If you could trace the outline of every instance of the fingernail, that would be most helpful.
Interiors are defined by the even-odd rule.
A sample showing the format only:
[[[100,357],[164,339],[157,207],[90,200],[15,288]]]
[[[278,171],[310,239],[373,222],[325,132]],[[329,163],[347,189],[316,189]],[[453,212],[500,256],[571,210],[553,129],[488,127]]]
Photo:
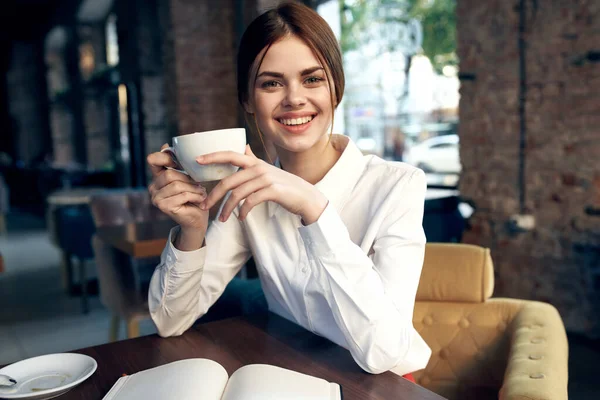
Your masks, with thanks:
[[[196,161],[199,163],[203,161],[204,160],[204,156],[200,156],[196,158]]]
[[[206,203],[202,202],[200,206],[201,210],[206,210],[207,206],[206,208]]]
[[[226,221],[226,217],[224,215],[220,215],[219,219],[221,222],[225,222]]]

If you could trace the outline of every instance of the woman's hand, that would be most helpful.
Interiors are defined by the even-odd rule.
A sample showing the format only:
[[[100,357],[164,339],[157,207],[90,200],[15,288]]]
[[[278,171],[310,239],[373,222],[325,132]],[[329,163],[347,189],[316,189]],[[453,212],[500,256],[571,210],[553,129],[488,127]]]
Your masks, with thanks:
[[[244,200],[239,213],[239,219],[243,220],[255,206],[266,201],[276,202],[290,212],[301,216],[303,223],[308,225],[318,220],[328,202],[327,198],[311,184],[301,178],[273,166],[261,160],[255,156],[247,144],[245,154],[241,154],[233,152],[218,152],[205,155],[197,158],[199,164],[227,163],[232,164],[241,168],[238,172],[220,181],[211,192],[201,206],[202,210],[208,210],[231,190],[231,195],[223,206],[220,218],[222,222],[226,221],[236,206]]]
[[[202,238],[207,230],[209,211],[200,208],[200,204],[207,198],[206,189],[194,181],[187,175],[167,167],[174,168],[178,167],[169,153],[157,152],[148,155],[147,160],[152,172],[153,179],[148,188],[153,204],[163,212],[172,218],[175,222],[181,226],[182,231],[195,231],[202,232]],[[169,146],[165,144],[162,149]]]

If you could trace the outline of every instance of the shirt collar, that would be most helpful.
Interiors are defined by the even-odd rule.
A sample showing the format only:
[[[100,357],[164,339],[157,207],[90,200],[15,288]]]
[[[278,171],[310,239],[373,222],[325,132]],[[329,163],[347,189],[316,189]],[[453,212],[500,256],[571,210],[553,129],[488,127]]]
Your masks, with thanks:
[[[358,181],[363,172],[366,162],[362,153],[349,137],[343,135],[333,134],[331,140],[332,144],[335,149],[342,152],[340,158],[321,180],[315,184],[315,187],[322,192],[339,213],[342,210],[349,198],[350,193]],[[269,201],[267,205],[269,214],[272,218],[280,207],[277,203]],[[276,159],[274,166],[281,168],[279,159]]]

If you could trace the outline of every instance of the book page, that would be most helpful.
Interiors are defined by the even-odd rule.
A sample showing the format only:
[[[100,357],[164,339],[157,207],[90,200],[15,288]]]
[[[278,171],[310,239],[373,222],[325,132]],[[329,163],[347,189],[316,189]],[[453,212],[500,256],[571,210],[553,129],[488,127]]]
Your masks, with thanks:
[[[102,400],[144,400],[148,399],[161,400],[175,399],[180,400],[196,400],[200,399],[213,400],[220,400],[228,379],[228,375],[226,371],[221,365],[214,361],[206,359],[188,359],[174,362],[133,374],[119,379],[119,380]]]
[[[290,370],[270,365],[255,364],[244,366],[233,373],[225,389],[222,400],[265,400],[269,399],[286,400],[341,400],[341,394],[339,385],[335,383],[330,383],[325,380]]]

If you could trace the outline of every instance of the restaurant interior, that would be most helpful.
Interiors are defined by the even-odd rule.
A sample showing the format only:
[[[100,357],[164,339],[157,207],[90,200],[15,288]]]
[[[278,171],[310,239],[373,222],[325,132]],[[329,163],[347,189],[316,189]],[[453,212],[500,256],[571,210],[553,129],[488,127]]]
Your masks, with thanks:
[[[433,351],[426,369],[414,373],[416,384],[397,381],[391,372],[371,376],[344,362],[351,359],[346,350],[284,321],[233,322],[219,318],[245,302],[224,297],[196,324],[197,330],[172,341],[160,338],[148,312],[148,285],[174,222],[152,204],[147,188],[152,178],[145,157],[181,134],[247,126],[237,101],[235,64],[237,46],[246,26],[263,11],[280,3],[276,0],[9,0],[0,7],[0,316],[0,367],[43,355],[70,352],[86,354],[99,361],[96,373],[60,398],[102,398],[118,377],[182,358],[241,357],[224,366],[230,372],[247,363],[271,363],[340,383],[345,398],[468,399],[600,399],[597,365],[600,360],[600,63],[600,1],[540,2],[533,0],[303,0],[331,25],[341,44],[346,75],[346,94],[336,113],[334,131],[351,137],[364,153],[414,165],[426,171],[428,185],[423,222],[427,243],[412,324]],[[129,344],[141,358],[123,359],[123,371],[106,371]],[[258,283],[257,268],[250,259],[238,277]],[[247,140],[259,158],[267,159],[265,147],[254,134]],[[237,329],[249,336],[248,343],[218,330]],[[252,343],[264,352],[242,353]],[[218,353],[230,345],[232,353]]]

